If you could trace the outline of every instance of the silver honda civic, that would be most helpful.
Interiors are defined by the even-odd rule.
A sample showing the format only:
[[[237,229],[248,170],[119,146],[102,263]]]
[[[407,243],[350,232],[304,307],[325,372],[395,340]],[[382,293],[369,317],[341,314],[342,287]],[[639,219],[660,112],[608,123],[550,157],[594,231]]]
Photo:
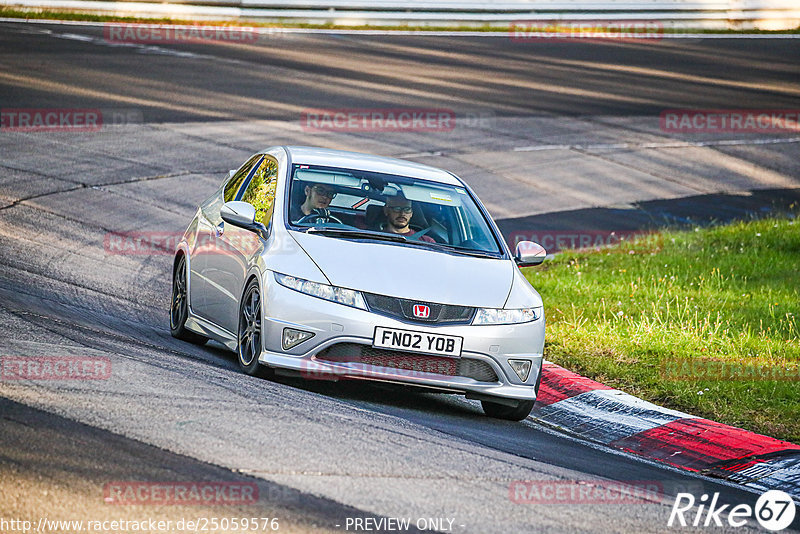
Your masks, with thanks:
[[[460,394],[480,401],[487,416],[522,421],[532,409],[540,384],[545,330],[542,300],[517,267],[542,263],[545,250],[533,242],[519,242],[513,255],[493,221],[469,186],[450,172],[403,160],[318,148],[281,146],[255,154],[229,176],[198,209],[176,250],[170,316],[171,333],[177,338],[201,344],[213,338],[237,353],[240,367],[250,375],[284,374],[323,380],[355,379],[397,383]]]

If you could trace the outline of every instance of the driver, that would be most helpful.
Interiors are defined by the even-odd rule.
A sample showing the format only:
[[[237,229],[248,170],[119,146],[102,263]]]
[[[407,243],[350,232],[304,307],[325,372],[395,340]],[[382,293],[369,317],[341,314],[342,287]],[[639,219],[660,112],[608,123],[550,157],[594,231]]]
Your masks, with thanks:
[[[380,230],[391,233],[400,234],[409,237],[413,236],[416,232],[409,227],[410,222],[413,215],[413,207],[411,201],[400,195],[388,196],[383,209],[386,221],[380,225]],[[434,243],[436,242],[429,236],[423,235],[419,237],[419,241]]]
[[[290,221],[297,222],[303,217],[311,214],[313,209],[324,209],[328,207],[336,194],[333,188],[325,184],[312,184],[304,186],[305,198],[303,203],[299,205],[293,205],[290,209]]]

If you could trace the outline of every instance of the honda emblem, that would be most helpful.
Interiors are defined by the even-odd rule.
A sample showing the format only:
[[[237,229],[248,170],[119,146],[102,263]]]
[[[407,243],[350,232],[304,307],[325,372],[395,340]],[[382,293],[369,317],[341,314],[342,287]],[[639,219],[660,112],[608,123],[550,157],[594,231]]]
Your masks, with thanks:
[[[430,309],[428,305],[415,304],[413,308],[413,313],[415,317],[424,319],[429,318],[430,314]]]

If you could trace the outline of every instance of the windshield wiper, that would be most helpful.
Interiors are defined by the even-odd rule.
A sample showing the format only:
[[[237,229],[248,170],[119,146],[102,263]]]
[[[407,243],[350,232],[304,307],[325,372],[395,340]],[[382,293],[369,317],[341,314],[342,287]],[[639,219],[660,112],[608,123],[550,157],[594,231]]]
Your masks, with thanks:
[[[307,233],[338,236],[349,238],[371,239],[398,242],[404,242],[421,245],[426,247],[442,249],[447,251],[470,256],[484,258],[498,258],[501,254],[471,249],[467,249],[446,244],[425,242],[407,238],[399,234],[376,232],[365,230],[352,230],[339,228],[315,227],[311,227],[304,231]]]
[[[406,242],[407,240],[404,236],[397,234],[378,232],[374,232],[362,230],[354,230],[331,228],[312,227],[305,231],[307,233],[332,235],[350,238],[372,239],[399,242]]]
[[[486,251],[482,251],[474,249],[467,249],[451,245],[436,243],[425,243],[434,248],[440,248],[460,254],[477,257],[486,258],[491,258],[495,259],[500,257],[499,253],[494,253]]]

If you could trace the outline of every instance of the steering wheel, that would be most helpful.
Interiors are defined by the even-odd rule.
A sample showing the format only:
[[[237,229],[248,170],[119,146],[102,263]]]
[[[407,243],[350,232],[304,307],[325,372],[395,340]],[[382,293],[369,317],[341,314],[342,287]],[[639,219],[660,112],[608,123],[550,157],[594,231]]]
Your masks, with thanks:
[[[330,210],[326,208],[314,208],[310,214],[304,216],[295,223],[298,224],[308,222],[312,222],[316,223],[319,222],[323,223],[334,222],[340,224],[344,224],[341,220],[331,214]]]

